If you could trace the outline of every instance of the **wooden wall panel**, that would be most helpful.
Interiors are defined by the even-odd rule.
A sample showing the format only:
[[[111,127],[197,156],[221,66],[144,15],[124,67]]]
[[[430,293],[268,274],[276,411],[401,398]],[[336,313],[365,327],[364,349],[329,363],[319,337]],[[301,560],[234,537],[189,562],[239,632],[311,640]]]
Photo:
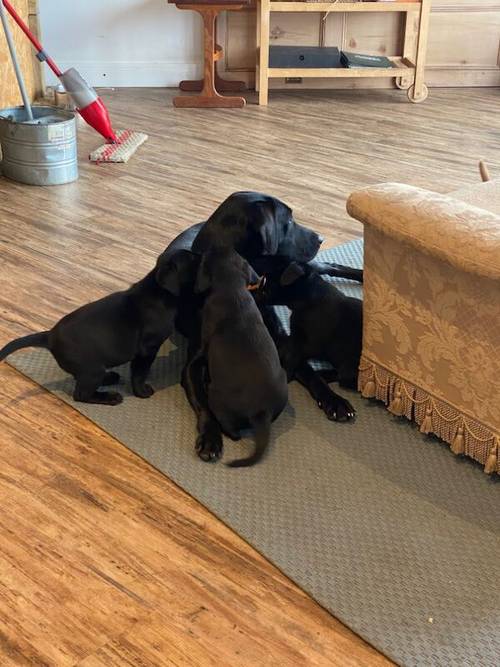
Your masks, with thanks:
[[[218,22],[219,43],[225,44],[224,48],[225,56],[225,69],[229,72],[250,72],[254,71],[256,58],[256,15],[255,11],[231,11],[219,15]]]
[[[499,51],[500,47],[500,2],[477,0],[459,3],[441,0],[433,9],[429,34],[427,80],[430,85],[485,86],[500,85]]]
[[[8,107],[23,104],[18,88],[10,58],[3,29],[0,23],[0,108]],[[27,88],[31,99],[35,99],[39,91],[39,84],[37,80],[38,61],[34,58],[30,43],[10,18],[8,18],[21,67],[25,78]],[[12,4],[26,22],[29,20],[29,5],[28,0],[11,0]]]
[[[401,54],[402,16],[398,14],[371,14],[367,23],[367,15],[357,13],[345,15],[345,33],[341,49],[391,56]]]
[[[436,0],[433,5],[431,16],[426,78],[429,86],[500,86],[500,0]],[[322,14],[271,14],[271,44],[336,45],[347,50],[392,55],[400,53],[404,19],[402,15],[331,14],[327,17],[322,31]],[[249,85],[253,86],[256,51],[255,46],[255,11],[250,10],[242,12],[231,12],[219,24],[219,34],[226,46],[226,70],[229,77],[246,79]],[[393,86],[391,82],[378,79],[306,79],[300,84],[287,84],[282,80],[272,80],[269,87],[306,88],[360,88]]]

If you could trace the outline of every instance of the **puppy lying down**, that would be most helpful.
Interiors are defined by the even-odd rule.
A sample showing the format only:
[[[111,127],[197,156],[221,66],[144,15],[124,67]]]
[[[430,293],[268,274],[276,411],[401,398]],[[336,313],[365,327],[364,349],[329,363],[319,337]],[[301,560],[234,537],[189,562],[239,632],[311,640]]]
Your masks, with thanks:
[[[255,438],[255,451],[250,457],[233,461],[227,465],[238,467],[253,465],[261,459],[269,443],[271,423],[281,414],[288,400],[287,376],[281,365],[277,350],[248,287],[258,281],[258,276],[246,261],[235,250],[222,248],[211,250],[203,255],[198,273],[195,291],[207,294],[202,311],[201,354],[206,360],[208,373],[207,390],[209,408],[218,421],[224,433],[233,439],[240,439],[242,430],[253,429]]]
[[[300,369],[311,360],[325,361],[330,363],[334,370],[330,372],[324,371],[323,376],[326,381],[337,380],[341,386],[352,389],[356,389],[362,345],[362,300],[345,295],[330,282],[323,279],[310,264],[293,262],[288,262],[285,258],[276,261],[276,270],[266,274],[266,282],[264,288],[254,293],[257,302],[285,305],[291,310],[290,325],[290,335],[280,342],[280,356],[290,379],[297,378],[300,382]],[[337,413],[328,417],[340,421],[347,421],[355,416],[355,411],[346,399],[338,396]]]
[[[160,257],[156,267],[141,280],[125,291],[117,292],[83,306],[62,318],[51,330],[29,335],[12,341],[0,350],[0,361],[16,350],[27,347],[39,347],[48,349],[60,367],[74,377],[76,382],[73,395],[74,400],[83,402],[116,405],[124,399],[119,392],[98,390],[100,386],[112,385],[118,382],[119,374],[107,370],[131,361],[131,381],[134,394],[141,398],[147,398],[155,392],[146,381],[148,373],[160,347],[173,331],[178,300],[186,288],[192,290],[199,259],[188,251],[179,250],[166,260]]]

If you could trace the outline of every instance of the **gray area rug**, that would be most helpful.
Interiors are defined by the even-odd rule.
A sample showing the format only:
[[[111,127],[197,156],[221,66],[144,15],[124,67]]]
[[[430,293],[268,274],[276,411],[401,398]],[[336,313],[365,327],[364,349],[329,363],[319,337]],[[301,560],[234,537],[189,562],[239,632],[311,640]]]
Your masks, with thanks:
[[[298,384],[290,385],[290,405],[275,424],[273,443],[266,459],[254,468],[237,470],[201,462],[194,453],[195,428],[193,416],[178,382],[185,355],[183,342],[167,343],[153,369],[151,380],[158,392],[148,401],[132,397],[125,368],[125,403],[116,407],[74,404],[70,397],[73,385],[45,350],[20,352],[9,359],[17,369],[66,401],[190,493],[239,534],[334,615],[397,663],[410,666],[500,666],[500,478],[486,476],[475,463],[454,457],[447,446],[421,434],[407,422],[392,417],[382,406],[363,400],[354,393],[350,397],[359,413],[355,424],[330,423]],[[353,242],[322,253],[322,258],[362,266],[362,242]],[[250,442],[226,442],[225,461],[249,452]],[[361,289],[352,283],[336,281],[351,294],[360,296]]]

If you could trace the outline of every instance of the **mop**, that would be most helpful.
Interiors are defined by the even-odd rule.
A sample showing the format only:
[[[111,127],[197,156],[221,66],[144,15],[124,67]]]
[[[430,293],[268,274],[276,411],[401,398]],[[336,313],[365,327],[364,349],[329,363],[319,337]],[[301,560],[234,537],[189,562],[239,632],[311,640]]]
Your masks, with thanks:
[[[92,151],[89,156],[90,160],[97,163],[108,162],[127,162],[140,145],[146,141],[148,137],[146,134],[127,129],[114,131],[112,127],[108,112],[103,102],[94,89],[86,83],[84,79],[73,67],[63,73],[45,51],[42,45],[17,13],[8,0],[0,0],[14,20],[36,49],[36,56],[40,62],[45,62],[59,79],[72,99],[78,112],[89,125],[106,139],[107,143]],[[25,100],[25,108],[28,110]]]

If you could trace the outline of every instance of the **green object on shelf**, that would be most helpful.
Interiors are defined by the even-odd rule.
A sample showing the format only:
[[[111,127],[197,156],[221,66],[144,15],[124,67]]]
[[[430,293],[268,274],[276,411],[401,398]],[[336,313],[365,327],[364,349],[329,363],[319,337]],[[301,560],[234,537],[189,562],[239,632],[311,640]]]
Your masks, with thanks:
[[[342,51],[341,54],[341,61],[345,68],[356,69],[362,68],[364,69],[375,68],[392,68],[393,64],[390,59],[384,56],[369,55],[353,53]]]

